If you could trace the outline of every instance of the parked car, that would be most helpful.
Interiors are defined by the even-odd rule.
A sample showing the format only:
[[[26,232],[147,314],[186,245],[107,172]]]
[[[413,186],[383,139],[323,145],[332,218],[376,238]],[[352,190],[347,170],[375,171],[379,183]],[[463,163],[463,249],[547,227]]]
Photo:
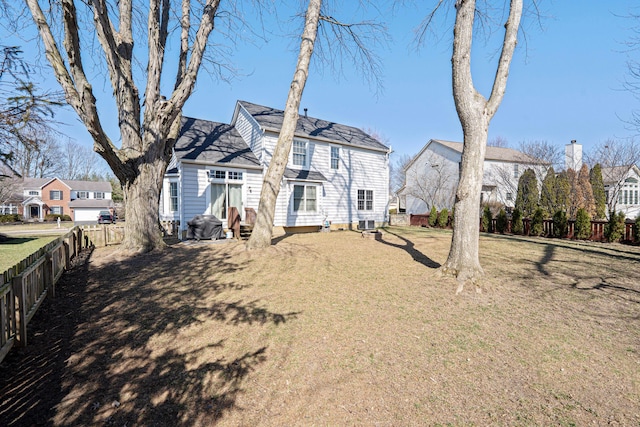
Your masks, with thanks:
[[[98,217],[98,223],[101,224],[110,223],[112,224],[116,222],[116,219],[114,215],[113,215],[108,211],[100,211]]]

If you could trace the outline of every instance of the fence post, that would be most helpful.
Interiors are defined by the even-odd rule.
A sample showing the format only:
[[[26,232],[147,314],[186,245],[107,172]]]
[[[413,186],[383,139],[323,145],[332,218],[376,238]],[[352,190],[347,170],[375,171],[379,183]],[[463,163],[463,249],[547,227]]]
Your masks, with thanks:
[[[70,267],[70,252],[69,247],[68,238],[63,239],[64,254],[65,270],[68,270]]]
[[[44,282],[46,290],[48,287],[51,297],[55,297],[55,283],[54,279],[53,266],[52,255],[50,251],[45,254]]]
[[[16,343],[18,347],[24,347],[27,345],[26,314],[25,305],[26,307],[25,296],[23,290],[23,275],[22,273],[12,279],[12,285],[16,303],[15,307],[17,324],[16,327],[17,334],[16,339]]]

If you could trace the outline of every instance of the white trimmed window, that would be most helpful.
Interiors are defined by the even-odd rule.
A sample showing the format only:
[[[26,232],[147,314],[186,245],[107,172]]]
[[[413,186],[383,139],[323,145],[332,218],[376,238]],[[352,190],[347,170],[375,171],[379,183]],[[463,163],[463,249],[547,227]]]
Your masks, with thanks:
[[[517,179],[519,178],[519,166],[518,164],[514,164],[513,166],[514,174],[514,178]]]
[[[293,212],[317,212],[317,186],[313,185],[294,185],[293,200]]]
[[[60,206],[51,206],[50,209],[51,214],[63,215],[63,208]]]
[[[86,191],[77,191],[76,196],[79,199],[88,199],[89,197],[89,193]]]
[[[50,200],[62,200],[62,191],[58,190],[51,190],[50,193]]]
[[[178,183],[176,182],[170,182],[170,212],[174,212],[178,211]]]
[[[94,192],[94,199],[104,199],[105,197],[105,193],[103,192]]]
[[[373,210],[373,190],[358,190],[357,207],[358,210],[371,211]]]
[[[243,179],[243,174],[242,172],[234,171],[228,171],[227,174],[227,179],[231,181],[242,181]]]
[[[306,166],[307,162],[307,155],[308,145],[306,141],[293,140],[293,165],[298,166]]]
[[[336,147],[332,146],[331,149],[331,169],[335,170],[339,169],[339,159],[340,161],[339,147]]]
[[[30,195],[28,196],[39,196],[39,191],[35,190],[29,190],[28,194]]]

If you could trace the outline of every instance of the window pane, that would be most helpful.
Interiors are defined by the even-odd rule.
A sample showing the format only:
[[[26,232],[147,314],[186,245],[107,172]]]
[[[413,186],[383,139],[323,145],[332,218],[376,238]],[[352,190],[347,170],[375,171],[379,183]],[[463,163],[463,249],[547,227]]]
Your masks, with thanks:
[[[229,207],[235,207],[238,209],[238,213],[241,214],[242,212],[242,185],[232,184],[228,184],[229,198]]]
[[[338,169],[339,167],[339,147],[331,147],[331,168],[334,169]]]
[[[293,165],[304,166],[306,163],[306,143],[301,141],[294,141],[293,146]]]
[[[211,199],[212,203],[211,208],[211,214],[215,216],[219,219],[226,219],[226,193],[224,184],[211,184]]]
[[[304,186],[296,185],[294,186],[293,205],[293,209],[294,211],[298,211],[300,210],[302,206],[301,206],[304,196]]]
[[[228,179],[231,180],[242,180],[242,172],[229,171],[228,174]]]
[[[315,212],[316,210],[316,187],[314,186],[307,186],[306,189],[306,210],[311,212]]]
[[[171,183],[170,184],[170,209],[173,213],[174,212],[178,210],[178,183],[174,182],[173,182]]]

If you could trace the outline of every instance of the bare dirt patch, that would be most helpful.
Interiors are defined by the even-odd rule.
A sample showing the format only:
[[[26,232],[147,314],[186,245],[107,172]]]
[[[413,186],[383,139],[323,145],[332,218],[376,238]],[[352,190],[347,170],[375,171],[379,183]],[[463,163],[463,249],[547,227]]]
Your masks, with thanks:
[[[438,277],[437,268],[446,258],[450,240],[449,232],[416,228],[392,228],[384,232],[381,240],[363,239],[358,233],[340,232],[285,236],[265,252],[247,252],[240,243],[176,245],[161,253],[124,258],[113,248],[95,250],[87,266],[70,273],[33,322],[29,347],[12,353],[0,366],[0,425],[150,425],[221,426],[344,425],[638,425],[640,421],[640,248],[618,245],[581,244],[567,241],[483,236],[480,243],[485,276],[482,295],[470,290],[456,297],[456,281]]]

